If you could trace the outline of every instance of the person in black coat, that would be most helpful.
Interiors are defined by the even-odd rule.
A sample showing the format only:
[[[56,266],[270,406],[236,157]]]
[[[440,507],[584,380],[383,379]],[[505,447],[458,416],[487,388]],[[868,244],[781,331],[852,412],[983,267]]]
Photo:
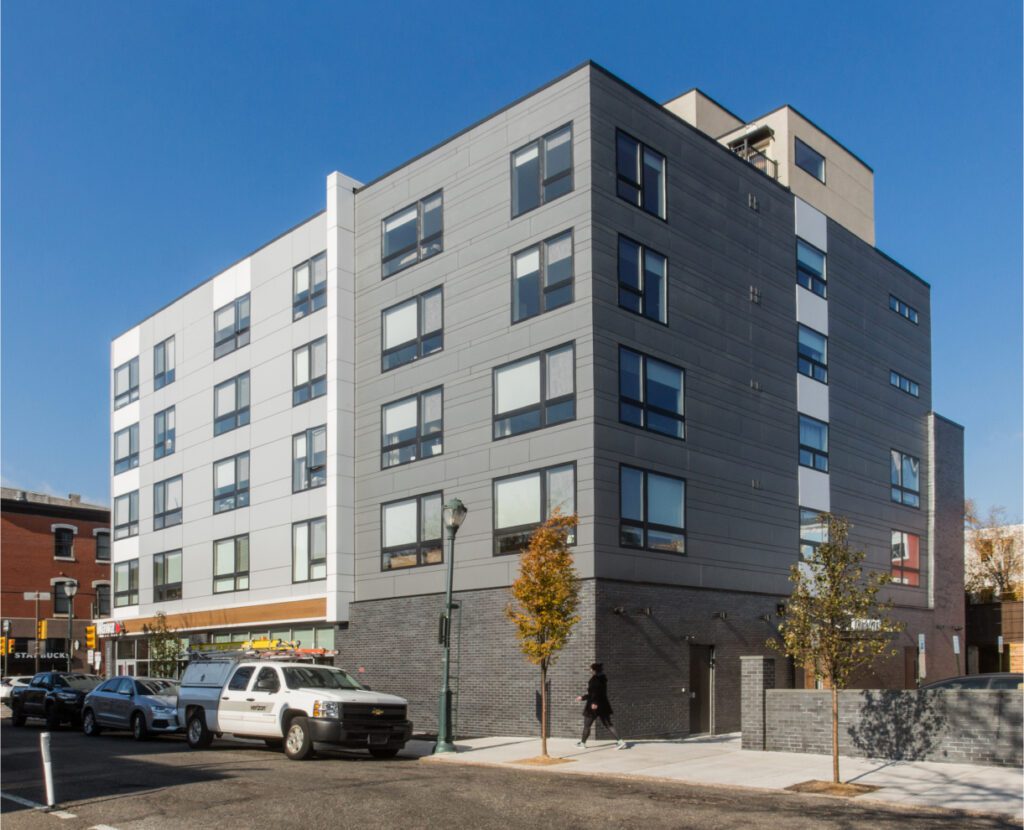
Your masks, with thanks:
[[[582,736],[576,746],[585,747],[593,724],[596,719],[600,718],[601,722],[615,738],[617,743],[617,749],[626,749],[626,744],[620,737],[611,722],[610,718],[613,713],[607,693],[607,679],[603,672],[603,663],[594,663],[590,666],[592,674],[588,682],[587,693],[576,697],[576,702],[586,702],[583,712],[584,724]]]

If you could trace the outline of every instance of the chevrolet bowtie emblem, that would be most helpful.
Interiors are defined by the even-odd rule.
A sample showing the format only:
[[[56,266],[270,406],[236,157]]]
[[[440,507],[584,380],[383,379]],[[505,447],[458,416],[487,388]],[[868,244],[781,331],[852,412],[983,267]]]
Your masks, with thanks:
[[[371,714],[375,716],[380,716],[384,714],[384,710],[380,708],[374,708],[371,710]]]

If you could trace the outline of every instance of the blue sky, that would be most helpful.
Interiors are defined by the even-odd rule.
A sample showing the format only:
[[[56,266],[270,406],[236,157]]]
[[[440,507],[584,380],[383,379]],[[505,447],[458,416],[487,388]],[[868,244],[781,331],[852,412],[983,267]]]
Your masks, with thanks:
[[[102,2],[5,1],[2,6],[2,142],[0,146],[2,350],[0,464],[3,484],[108,501],[109,341],[141,318],[323,206],[325,176],[335,168],[365,182],[591,57],[658,101],[697,86],[743,117],[752,118],[787,102],[835,136],[875,169],[877,245],[932,284],[934,408],[966,426],[966,491],[983,505],[1002,504],[1014,518],[1022,514],[1022,108],[1021,3],[997,0],[965,6],[960,2],[781,3],[769,8],[700,2],[418,3]]]

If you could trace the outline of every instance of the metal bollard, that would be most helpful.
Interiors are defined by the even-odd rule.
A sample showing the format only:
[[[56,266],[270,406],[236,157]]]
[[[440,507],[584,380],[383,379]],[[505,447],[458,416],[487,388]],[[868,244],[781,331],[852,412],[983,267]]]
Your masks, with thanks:
[[[50,732],[43,732],[40,736],[41,753],[42,755],[47,809],[52,809],[55,805],[50,747]]]

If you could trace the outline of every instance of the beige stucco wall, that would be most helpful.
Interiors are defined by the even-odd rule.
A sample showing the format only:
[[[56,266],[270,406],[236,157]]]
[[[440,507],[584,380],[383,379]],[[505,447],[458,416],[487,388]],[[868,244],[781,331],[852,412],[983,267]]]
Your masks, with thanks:
[[[725,110],[697,89],[693,89],[665,104],[665,108],[703,132],[715,138],[742,125],[742,121]]]

